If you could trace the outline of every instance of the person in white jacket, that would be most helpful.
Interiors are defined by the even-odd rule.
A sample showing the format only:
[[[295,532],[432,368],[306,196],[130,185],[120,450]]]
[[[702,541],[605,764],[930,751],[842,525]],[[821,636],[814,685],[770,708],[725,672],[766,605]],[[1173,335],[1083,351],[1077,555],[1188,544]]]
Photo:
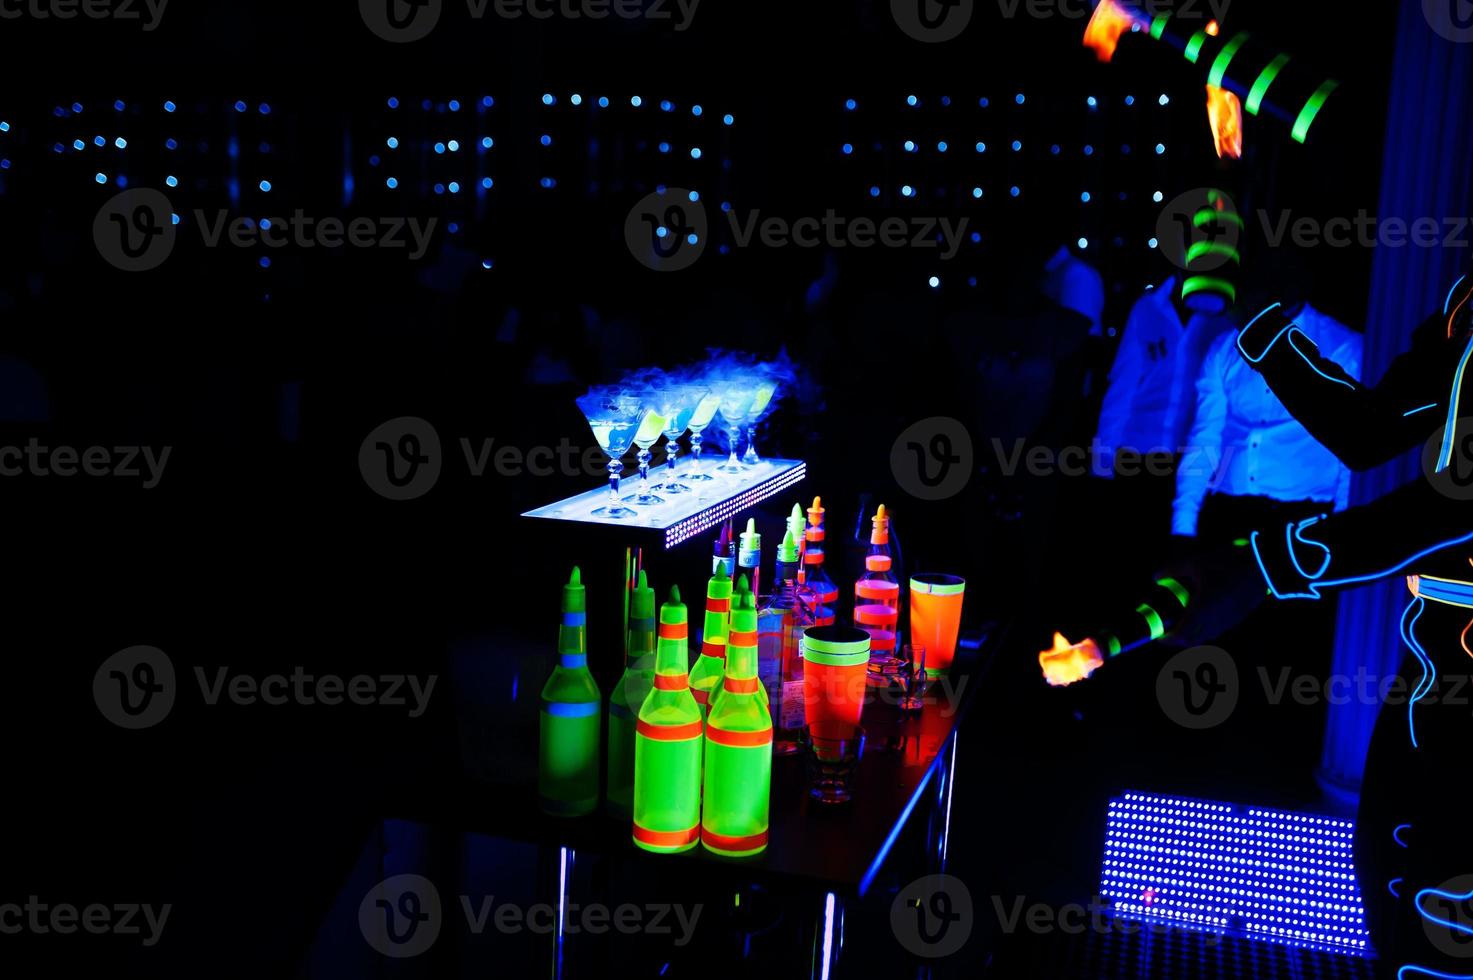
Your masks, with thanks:
[[[1238,353],[1231,333],[1216,339],[1204,360],[1196,384],[1196,415],[1178,468],[1171,530],[1175,537],[1195,538],[1205,529],[1204,538],[1229,541],[1264,523],[1265,518],[1293,517],[1346,509],[1349,502],[1350,470],[1295,420],[1262,378]],[[1295,316],[1295,322],[1324,355],[1358,378],[1362,362],[1362,335],[1306,304]]]

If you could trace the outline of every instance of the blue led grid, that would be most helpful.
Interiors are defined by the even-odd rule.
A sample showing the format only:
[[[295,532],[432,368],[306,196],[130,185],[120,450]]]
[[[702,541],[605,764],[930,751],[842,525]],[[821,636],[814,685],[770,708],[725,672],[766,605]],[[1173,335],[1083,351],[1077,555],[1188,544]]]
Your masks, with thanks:
[[[1306,947],[1366,955],[1371,952],[1353,862],[1354,822],[1338,818],[1139,793],[1129,793],[1110,801],[1100,892],[1116,915]]]

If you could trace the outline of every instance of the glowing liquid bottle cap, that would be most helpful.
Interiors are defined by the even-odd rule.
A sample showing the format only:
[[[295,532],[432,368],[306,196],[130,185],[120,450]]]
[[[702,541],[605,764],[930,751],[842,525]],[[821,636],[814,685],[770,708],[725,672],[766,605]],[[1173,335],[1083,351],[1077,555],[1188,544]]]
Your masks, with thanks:
[[[739,564],[743,567],[751,567],[757,564],[761,548],[761,535],[756,531],[754,518],[749,518],[745,531],[739,535]]]
[[[574,566],[568,583],[563,588],[561,612],[586,612],[586,591],[581,581],[581,571],[578,566]]]
[[[871,539],[871,543],[877,545],[889,544],[889,518],[885,504],[880,504],[872,521],[873,527]]]
[[[777,560],[782,564],[797,564],[799,560],[798,543],[793,530],[790,526],[785,535],[779,549]]]

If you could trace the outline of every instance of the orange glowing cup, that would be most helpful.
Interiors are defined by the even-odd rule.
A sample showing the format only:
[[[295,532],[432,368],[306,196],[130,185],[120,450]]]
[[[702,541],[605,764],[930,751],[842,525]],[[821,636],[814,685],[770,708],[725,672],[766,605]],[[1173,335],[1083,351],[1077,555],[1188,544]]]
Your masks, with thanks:
[[[927,677],[934,679],[949,671],[954,658],[958,640],[966,580],[953,575],[925,573],[913,575],[910,581],[910,632],[912,645],[926,650]]]
[[[802,641],[805,719],[811,735],[826,739],[843,739],[859,725],[863,708],[871,646],[871,635],[862,628],[836,625],[806,628]]]

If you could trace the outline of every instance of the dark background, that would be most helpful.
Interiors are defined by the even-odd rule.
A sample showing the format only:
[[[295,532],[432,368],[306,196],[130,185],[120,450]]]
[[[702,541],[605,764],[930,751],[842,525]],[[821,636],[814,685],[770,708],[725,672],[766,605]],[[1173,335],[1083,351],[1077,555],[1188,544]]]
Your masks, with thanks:
[[[1281,123],[1248,120],[1246,160],[1226,171],[1214,161],[1197,74],[1165,47],[1132,37],[1108,67],[1079,45],[1084,19],[1005,19],[984,3],[963,39],[933,47],[905,38],[883,4],[701,4],[688,32],[642,23],[471,23],[453,3],[429,40],[393,46],[369,34],[353,4],[173,4],[155,33],[113,23],[0,21],[0,159],[0,363],[45,386],[45,414],[0,422],[0,444],[172,446],[164,482],[146,491],[118,480],[0,479],[8,791],[5,895],[43,892],[60,901],[174,901],[182,950],[139,957],[139,970],[208,958],[213,974],[296,962],[383,799],[456,766],[454,720],[447,700],[418,721],[375,710],[180,708],[158,729],[122,733],[99,716],[88,692],[96,666],[113,651],[142,642],[168,650],[178,668],[444,673],[450,643],[467,633],[550,642],[558,583],[571,562],[609,559],[556,548],[515,514],[593,485],[590,477],[473,478],[453,463],[430,496],[400,505],[372,494],[356,468],[363,435],[396,415],[428,418],[449,447],[461,436],[521,445],[591,444],[572,397],[633,367],[687,363],[709,346],[793,356],[805,381],[767,426],[763,450],[811,462],[803,493],[828,500],[831,538],[849,539],[863,492],[891,503],[910,566],[958,569],[986,587],[969,593],[969,623],[1024,618],[974,749],[972,861],[992,875],[1093,886],[1099,835],[1066,828],[1068,844],[1043,843],[1071,813],[1102,813],[1104,795],[1124,786],[1291,803],[1312,797],[1320,718],[1313,709],[1249,712],[1212,734],[1186,735],[1155,711],[1149,655],[1090,690],[1045,699],[1031,654],[1052,621],[1079,626],[1133,584],[1113,578],[1111,547],[1071,535],[1112,521],[1081,489],[1064,487],[1071,537],[1020,529],[980,488],[935,505],[906,499],[889,469],[890,444],[909,423],[940,414],[965,419],[981,451],[995,429],[975,400],[972,350],[983,323],[1013,302],[1017,269],[1082,236],[1107,282],[1106,325],[1118,327],[1143,287],[1175,271],[1149,244],[1161,209],[1150,198],[1228,182],[1241,206],[1340,216],[1375,207],[1394,9],[1237,1],[1227,18],[1346,81],[1308,148],[1289,143]],[[949,264],[914,250],[838,255],[832,299],[813,305],[809,289],[826,271],[822,250],[710,249],[690,271],[658,274],[635,262],[622,237],[629,206],[660,184],[699,189],[715,222],[717,202],[778,215],[967,215],[984,238]],[[177,175],[176,210],[229,208],[233,215],[437,216],[441,226],[423,262],[376,250],[205,249],[186,231],[162,269],[126,275],[102,261],[90,227],[121,173],[136,188]],[[1369,251],[1320,249],[1308,255],[1316,305],[1355,325],[1365,305]],[[1055,434],[1063,442],[1090,438],[1099,381]],[[1113,354],[1108,337],[1079,356],[1097,380]],[[66,952],[118,954],[102,940]],[[700,560],[690,560],[682,588],[697,587]],[[455,138],[461,151],[435,155],[432,143]]]

